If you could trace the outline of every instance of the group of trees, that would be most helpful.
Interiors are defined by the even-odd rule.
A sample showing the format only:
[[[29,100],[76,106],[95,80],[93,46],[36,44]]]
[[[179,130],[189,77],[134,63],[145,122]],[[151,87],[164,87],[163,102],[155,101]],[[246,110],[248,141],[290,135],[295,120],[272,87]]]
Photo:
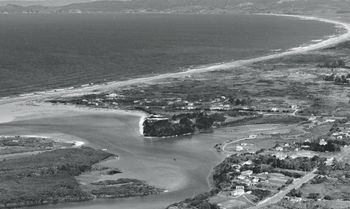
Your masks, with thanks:
[[[160,137],[164,137],[182,135],[192,133],[195,131],[192,121],[188,119],[183,119],[185,120],[181,120],[180,119],[181,123],[173,123],[169,120],[146,120],[143,124],[144,129],[143,131],[145,136]]]
[[[317,166],[325,161],[326,159],[315,156],[311,158],[304,157],[300,157],[293,159],[288,157],[285,159],[280,159],[273,155],[258,155],[258,157],[254,159],[253,160],[253,161],[256,166],[254,166],[253,171],[257,172],[264,172],[273,171],[274,168],[286,169],[293,170],[310,171]],[[269,167],[264,167],[260,165],[269,165]]]
[[[302,195],[301,191],[295,190],[297,189],[292,189],[287,195],[287,196],[292,197],[301,197]]]
[[[151,119],[153,118],[148,119],[147,118],[143,124],[144,130],[144,136],[163,137],[174,136],[187,134],[194,133],[196,129],[203,130],[210,129],[213,125],[215,121],[220,120],[226,120],[216,114],[210,115],[204,112],[198,112],[191,114],[182,114],[179,116],[174,115],[171,119],[157,120]]]
[[[252,159],[253,164],[249,165],[244,165],[241,169],[241,171],[247,170],[251,170],[255,173],[270,172],[280,172],[275,169],[301,170],[299,171],[310,171],[314,168],[322,164],[326,161],[326,158],[321,158],[317,156],[310,158],[304,157],[300,157],[293,159],[292,158],[280,159],[273,155],[255,154],[250,154],[246,155],[232,155],[224,160],[222,163],[215,167],[213,176],[216,187],[221,189],[231,184],[232,178],[233,178],[241,173],[235,171],[236,170],[232,165],[241,163]],[[294,178],[295,173],[284,173]]]
[[[231,98],[230,97],[229,102],[233,105],[239,106],[237,105],[245,106],[250,105],[252,103],[252,99],[248,97],[248,98]]]
[[[346,64],[344,60],[340,59],[336,60],[331,60],[327,61],[322,64],[319,64],[318,67],[327,68],[341,68],[346,67]]]
[[[327,152],[325,151],[332,152],[339,152],[341,149],[342,145],[344,145],[344,141],[338,140],[327,140],[327,144],[324,145],[320,144],[318,140],[317,140],[310,142],[306,142],[302,143],[302,145],[307,146],[309,146],[309,148],[306,148],[312,151],[319,152]]]
[[[347,163],[342,162],[335,159],[334,159],[331,165],[321,164],[318,169],[318,174],[323,175],[331,176],[337,178],[342,178],[345,176],[346,178],[350,178],[350,165]],[[339,172],[340,171],[342,172]]]
[[[350,73],[349,73],[345,75],[346,74],[339,75],[332,73],[332,74],[325,76],[324,79],[326,81],[332,81],[336,83],[334,84],[345,84],[349,83],[348,79],[350,78]]]

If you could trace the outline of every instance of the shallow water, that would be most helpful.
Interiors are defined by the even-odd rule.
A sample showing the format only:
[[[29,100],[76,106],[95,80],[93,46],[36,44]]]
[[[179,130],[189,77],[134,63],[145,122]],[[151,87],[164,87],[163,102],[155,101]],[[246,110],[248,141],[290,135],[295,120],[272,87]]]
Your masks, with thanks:
[[[224,154],[215,152],[214,145],[228,140],[244,138],[252,134],[267,133],[282,129],[281,125],[255,125],[240,127],[230,127],[215,129],[213,133],[199,134],[191,136],[165,139],[151,139],[140,136],[138,127],[139,117],[133,115],[113,113],[73,112],[74,116],[66,114],[61,117],[54,117],[17,121],[0,125],[0,135],[45,135],[68,140],[83,140],[90,146],[100,149],[106,149],[120,156],[120,159],[105,161],[103,165],[123,170],[123,174],[116,174],[120,178],[124,177],[142,179],[155,186],[169,190],[169,192],[158,195],[139,198],[107,200],[97,200],[88,202],[63,204],[47,206],[33,207],[40,209],[46,208],[63,209],[162,209],[171,204],[193,196],[197,194],[209,191],[210,174],[213,168],[225,158]]]
[[[102,149],[106,148],[111,152],[120,155],[120,160],[114,160],[105,162],[106,165],[120,169],[124,172],[118,176],[123,177],[142,179],[153,185],[169,190],[169,192],[162,195],[131,199],[121,200],[101,200],[90,202],[75,204],[66,204],[49,207],[52,208],[95,208],[99,209],[116,208],[147,208],[151,209],[163,208],[175,202],[209,190],[208,181],[208,176],[212,168],[222,160],[223,156],[212,149],[216,142],[228,140],[231,136],[224,134],[203,134],[190,137],[184,137],[176,139],[146,139],[139,135],[138,128],[139,117],[111,114],[99,114],[75,116],[71,117],[48,118],[13,122],[9,124],[4,124],[0,126],[0,134],[21,134],[42,135],[55,133],[56,138],[60,136],[66,139],[70,138],[74,139],[78,138],[83,139],[91,146]]]

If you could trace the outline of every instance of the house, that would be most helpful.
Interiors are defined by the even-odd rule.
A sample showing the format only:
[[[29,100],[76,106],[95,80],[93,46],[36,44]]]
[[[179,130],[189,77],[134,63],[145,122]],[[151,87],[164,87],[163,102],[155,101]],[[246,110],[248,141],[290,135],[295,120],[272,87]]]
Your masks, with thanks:
[[[244,186],[236,186],[235,189],[243,189],[244,191]]]
[[[244,148],[241,146],[237,145],[236,147],[236,151],[239,152],[239,151],[243,151]]]
[[[240,169],[241,167],[242,166],[238,164],[234,164],[230,166],[233,168]]]
[[[278,147],[275,148],[277,152],[278,151],[283,151],[283,147],[278,146]]]
[[[250,160],[247,161],[242,163],[242,165],[252,165],[254,163]]]
[[[283,160],[287,158],[289,156],[287,154],[281,153],[277,153],[275,154],[276,158],[277,158],[281,160]]]
[[[248,186],[248,187],[252,185],[252,183],[250,179],[245,179],[244,182],[245,185]]]
[[[230,106],[230,105],[227,104],[223,106],[223,109],[227,111],[228,109],[229,111],[231,107]]]
[[[317,119],[317,117],[316,116],[312,116],[307,120],[315,122]]]
[[[321,139],[319,143],[319,145],[323,146],[327,145],[327,141],[325,139]]]
[[[237,189],[233,191],[233,196],[239,196],[244,195],[245,191],[244,193],[244,190],[241,189]]]
[[[291,109],[295,110],[298,109],[298,105],[293,105],[292,104]]]
[[[117,97],[117,94],[116,93],[112,93],[110,94],[106,97],[113,98]]]
[[[248,170],[241,172],[241,175],[244,176],[250,176],[254,173],[253,172],[252,170]]]
[[[335,157],[330,157],[332,158],[328,158],[325,163],[328,167],[329,166],[333,164],[334,158]]]
[[[249,135],[249,139],[256,139],[257,137],[257,135]]]
[[[244,188],[244,186],[236,186],[236,189],[230,194],[233,196],[240,196],[244,194],[245,193]]]
[[[302,201],[302,198],[300,197],[294,197],[290,198],[290,201],[294,203],[297,203]]]
[[[255,177],[254,177],[252,181],[253,185],[257,184],[259,182],[259,178]]]
[[[255,177],[259,179],[261,181],[266,181],[268,178],[268,172],[267,174],[265,173],[261,173],[255,176]]]

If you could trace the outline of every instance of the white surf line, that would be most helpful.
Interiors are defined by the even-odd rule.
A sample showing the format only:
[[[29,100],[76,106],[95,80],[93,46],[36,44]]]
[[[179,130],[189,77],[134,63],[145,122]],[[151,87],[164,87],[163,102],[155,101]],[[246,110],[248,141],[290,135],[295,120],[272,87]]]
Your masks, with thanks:
[[[73,141],[74,143],[74,147],[81,147],[86,144],[84,143],[86,142],[80,141]]]
[[[95,91],[105,91],[112,90],[119,87],[143,83],[147,83],[152,81],[175,77],[185,76],[190,74],[207,72],[232,69],[254,63],[283,57],[291,55],[294,55],[325,48],[333,46],[346,41],[350,40],[350,25],[340,21],[316,17],[298,15],[276,14],[263,14],[259,13],[255,15],[263,15],[287,17],[291,17],[308,20],[312,20],[330,23],[344,28],[347,32],[343,34],[329,36],[329,38],[321,42],[309,44],[310,45],[293,48],[287,51],[275,54],[262,56],[255,58],[239,60],[230,62],[210,65],[189,69],[186,71],[172,73],[168,73],[149,77],[139,78],[123,81],[117,81],[94,85],[86,86],[82,88],[67,88],[63,91],[58,92],[54,90],[49,90],[44,93],[32,95],[27,97],[23,96],[19,98],[18,96],[7,98],[9,99],[0,98],[0,103],[7,103],[32,99],[43,99],[47,97],[57,97],[69,94],[77,94],[82,95],[94,93],[99,93]]]
[[[144,134],[144,128],[143,124],[146,119],[147,115],[146,117],[146,114],[143,114],[140,119],[139,122],[139,134],[143,136]]]

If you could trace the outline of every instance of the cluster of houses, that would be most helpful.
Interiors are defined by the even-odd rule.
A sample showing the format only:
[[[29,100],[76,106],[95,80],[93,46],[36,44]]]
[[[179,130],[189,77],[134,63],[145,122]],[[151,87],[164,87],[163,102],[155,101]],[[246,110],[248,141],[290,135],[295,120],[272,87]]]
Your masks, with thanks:
[[[141,93],[137,91],[134,94],[129,92],[115,93],[110,93],[103,96],[105,97],[98,97],[97,95],[93,98],[83,98],[81,101],[82,104],[90,106],[99,107],[107,107],[130,106],[141,106],[147,109],[160,109],[167,110],[165,109],[190,111],[193,110],[200,110],[204,109],[214,111],[228,111],[238,107],[243,110],[249,111],[266,112],[275,112],[277,113],[282,112],[287,113],[298,109],[298,105],[293,105],[280,109],[276,107],[259,109],[253,106],[247,106],[247,99],[236,99],[225,96],[219,96],[215,98],[211,99],[205,99],[205,101],[200,99],[197,101],[191,101],[184,99],[180,97],[155,97],[143,98],[145,97],[138,94]],[[239,101],[237,104],[236,100]]]
[[[237,164],[230,165],[236,170],[234,171],[239,172],[241,173],[231,182],[235,183],[241,186],[236,186],[236,189],[230,192],[231,197],[232,196],[239,196],[245,194],[245,186],[249,187],[250,186],[254,186],[258,184],[260,182],[268,182],[268,173],[255,174],[254,175],[252,170],[247,170],[240,172],[240,171],[241,167],[245,166],[246,165],[251,165],[254,163],[250,160]]]

